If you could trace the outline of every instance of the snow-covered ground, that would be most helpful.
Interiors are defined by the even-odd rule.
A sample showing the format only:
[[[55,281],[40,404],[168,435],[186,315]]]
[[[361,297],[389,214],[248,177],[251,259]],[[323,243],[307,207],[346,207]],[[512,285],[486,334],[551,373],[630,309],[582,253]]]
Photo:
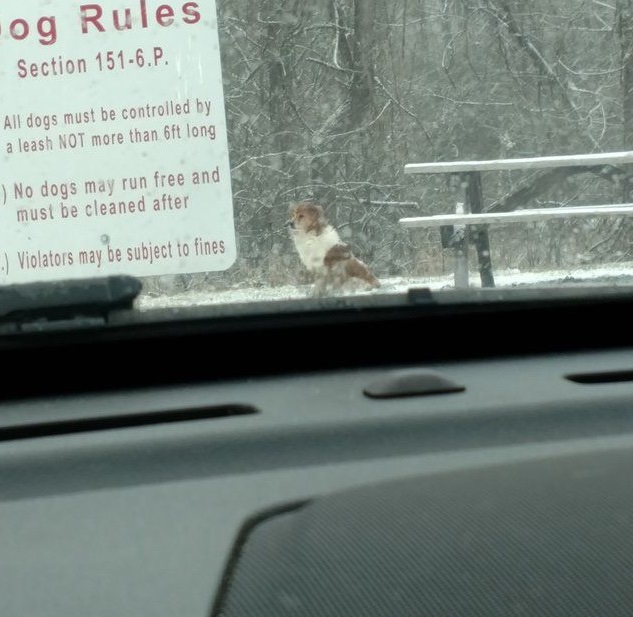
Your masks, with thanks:
[[[235,286],[229,289],[194,288],[184,292],[170,294],[151,292],[143,293],[137,303],[138,309],[143,310],[225,304],[260,303],[310,297],[310,287],[303,285],[287,285],[274,287]],[[594,268],[582,267],[546,272],[523,272],[515,271],[494,273],[496,288],[534,286],[589,284],[604,284],[612,286],[633,286],[633,261]],[[382,279],[382,287],[376,291],[366,292],[362,295],[401,293],[412,287],[426,287],[433,290],[454,288],[453,274],[447,276],[427,279],[400,277]],[[470,272],[470,283],[472,287],[480,287],[478,272]]]

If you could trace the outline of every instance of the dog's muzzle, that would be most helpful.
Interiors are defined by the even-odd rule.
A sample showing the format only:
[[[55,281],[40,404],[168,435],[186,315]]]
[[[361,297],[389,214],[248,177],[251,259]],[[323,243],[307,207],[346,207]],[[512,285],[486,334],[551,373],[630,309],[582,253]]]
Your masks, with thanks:
[[[294,220],[290,219],[286,221],[285,226],[290,228],[293,229],[295,228],[295,224]]]

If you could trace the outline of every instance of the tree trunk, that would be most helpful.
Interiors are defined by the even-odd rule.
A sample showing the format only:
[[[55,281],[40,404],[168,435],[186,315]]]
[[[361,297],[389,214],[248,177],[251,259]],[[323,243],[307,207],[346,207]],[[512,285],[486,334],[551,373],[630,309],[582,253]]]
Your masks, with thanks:
[[[621,81],[622,89],[622,102],[623,116],[622,145],[624,150],[629,150],[633,144],[633,0],[617,0],[617,22],[621,51],[622,73]],[[622,198],[625,203],[632,201],[631,186],[631,180],[628,175],[624,177]]]
[[[617,23],[621,49],[622,73],[622,92],[623,126],[622,134],[623,138],[623,150],[630,150],[633,145],[633,0],[618,0],[616,5],[617,11]],[[625,218],[616,236],[624,240],[624,250],[630,254],[631,248],[630,238],[633,233],[633,224],[630,219]],[[633,203],[633,185],[630,172],[622,176],[622,203]]]
[[[260,19],[262,23],[261,60],[265,69],[261,74],[264,82],[261,91],[268,113],[270,129],[269,143],[271,179],[277,186],[285,189],[293,184],[291,168],[293,167],[291,154],[296,149],[292,137],[292,121],[293,117],[292,98],[295,76],[293,70],[293,57],[294,35],[302,27],[303,9],[299,0],[260,0]],[[280,256],[288,252],[281,248],[289,244],[285,224],[288,214],[285,200],[277,199],[275,195],[267,205],[266,229],[263,236],[269,239],[267,250],[269,257],[269,282],[275,283],[283,279],[282,271],[284,267]],[[293,16],[293,20],[288,19],[289,14]],[[286,178],[282,183],[279,178]]]
[[[337,107],[321,129],[315,136],[315,145],[313,149],[312,176],[316,197],[327,203],[336,195],[336,186],[339,181],[348,178],[353,172],[349,165],[350,151],[355,147],[355,153],[361,160],[368,147],[367,134],[363,127],[371,118],[374,95],[374,65],[372,47],[375,43],[373,34],[375,5],[364,0],[333,0],[330,4],[330,17],[336,31],[333,49],[333,70],[340,74],[336,78],[343,82],[340,87]],[[326,157],[320,156],[324,151],[334,153]],[[360,170],[361,174],[366,171],[362,165]]]

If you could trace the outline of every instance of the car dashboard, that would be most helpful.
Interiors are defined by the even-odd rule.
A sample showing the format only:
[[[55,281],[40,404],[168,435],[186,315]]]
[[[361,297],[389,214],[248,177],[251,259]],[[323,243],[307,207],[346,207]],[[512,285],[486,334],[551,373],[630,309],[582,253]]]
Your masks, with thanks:
[[[35,334],[2,339],[6,388],[0,408],[0,614],[4,617],[238,616],[535,615],[630,615],[633,535],[629,477],[633,460],[633,350],[629,325],[630,300],[624,297],[578,305],[491,305],[473,311],[402,309],[334,311],[329,315],[298,314],[286,319],[221,320],[171,321],[169,328],[138,322],[133,331],[118,324],[98,332]]]

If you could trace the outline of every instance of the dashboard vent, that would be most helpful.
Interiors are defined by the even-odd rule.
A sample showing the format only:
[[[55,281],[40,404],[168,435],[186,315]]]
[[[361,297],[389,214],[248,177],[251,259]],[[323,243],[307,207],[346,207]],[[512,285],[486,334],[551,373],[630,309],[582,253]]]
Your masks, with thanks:
[[[250,405],[234,404],[212,406],[114,415],[88,418],[70,419],[5,426],[0,426],[0,441],[7,441],[64,435],[88,432],[141,427],[164,424],[205,420],[256,414],[260,412]]]
[[[567,379],[574,382],[582,384],[603,384],[633,381],[633,370],[624,370],[620,371],[614,371],[573,374],[566,376]]]

